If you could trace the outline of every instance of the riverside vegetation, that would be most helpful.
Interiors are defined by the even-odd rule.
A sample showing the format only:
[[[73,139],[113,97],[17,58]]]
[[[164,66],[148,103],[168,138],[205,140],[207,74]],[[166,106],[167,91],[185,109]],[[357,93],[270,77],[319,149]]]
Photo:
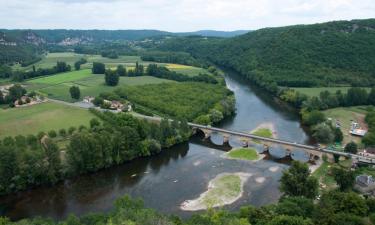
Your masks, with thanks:
[[[126,196],[119,199],[115,202],[113,210],[108,213],[92,213],[79,218],[73,215],[71,215],[63,221],[58,222],[44,218],[25,219],[16,222],[12,222],[6,218],[0,218],[0,224],[9,225],[20,225],[29,224],[33,225],[44,224],[50,225],[95,224],[136,224],[149,225],[153,224],[157,221],[158,224],[183,225],[265,225],[278,225],[282,224],[295,225],[314,225],[312,224],[329,225],[355,224],[362,225],[369,224],[375,221],[375,199],[371,198],[365,199],[351,191],[350,184],[344,191],[340,189],[324,192],[320,199],[313,201],[317,194],[318,184],[317,179],[310,175],[309,170],[307,165],[299,162],[293,162],[290,168],[282,173],[280,190],[281,189],[283,196],[278,203],[257,208],[253,206],[243,206],[239,211],[231,212],[224,210],[215,210],[211,209],[204,213],[197,213],[188,219],[184,220],[176,216],[169,216],[158,213],[151,209],[145,208],[141,200],[133,200]],[[228,177],[229,180],[236,179],[233,177]],[[234,182],[238,185],[238,179]]]
[[[34,135],[9,137],[4,138],[0,143],[0,194],[4,194],[26,189],[33,186],[44,184],[53,184],[67,177],[83,173],[92,172],[128,161],[138,157],[144,157],[159,153],[162,148],[167,148],[177,143],[183,142],[189,139],[191,132],[186,121],[176,122],[178,121],[169,122],[166,120],[162,120],[160,125],[139,120],[130,115],[124,114],[101,113],[96,111],[92,111],[100,120],[95,118],[90,121],[90,127],[72,127],[67,130],[62,129],[57,132],[53,130],[49,131],[48,134],[42,132]],[[67,150],[62,152],[56,141],[61,139],[65,142],[63,148]]]

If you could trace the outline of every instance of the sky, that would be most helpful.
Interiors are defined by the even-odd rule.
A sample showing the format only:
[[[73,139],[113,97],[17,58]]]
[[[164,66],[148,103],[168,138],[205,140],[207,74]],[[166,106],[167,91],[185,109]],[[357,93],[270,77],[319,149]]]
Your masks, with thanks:
[[[174,32],[183,32],[210,29],[229,31],[234,30],[253,30],[266,27],[273,27],[300,24],[308,24],[338,20],[362,19],[367,18],[375,18],[375,0],[0,0],[0,28],[15,29],[106,29],[155,29]]]

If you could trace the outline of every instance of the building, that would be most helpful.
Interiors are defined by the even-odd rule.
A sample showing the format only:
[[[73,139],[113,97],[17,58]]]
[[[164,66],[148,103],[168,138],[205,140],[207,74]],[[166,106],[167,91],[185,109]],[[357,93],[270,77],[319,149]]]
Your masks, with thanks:
[[[359,136],[361,137],[365,136],[365,135],[367,132],[367,130],[365,130],[360,127],[358,123],[354,122],[351,123],[351,128],[349,132],[351,134],[355,136]]]
[[[83,98],[83,102],[88,103],[92,103],[95,98],[91,96],[86,96]]]
[[[365,194],[372,194],[375,190],[375,180],[372,176],[368,175],[360,175],[356,177],[356,183],[355,188],[361,192]]]

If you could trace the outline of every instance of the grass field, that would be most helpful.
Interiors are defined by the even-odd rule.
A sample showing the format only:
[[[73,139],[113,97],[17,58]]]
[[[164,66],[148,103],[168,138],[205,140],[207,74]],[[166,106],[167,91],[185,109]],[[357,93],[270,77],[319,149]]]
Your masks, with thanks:
[[[45,84],[49,84],[51,85],[74,81],[93,76],[93,75],[91,71],[92,70],[86,69],[85,70],[73,71],[59,74],[51,76],[47,76],[30,80],[28,82],[32,83]]]
[[[258,129],[251,134],[253,134],[259,136],[268,138],[272,138],[273,136],[272,131],[270,129],[266,128],[261,128],[259,129]]]
[[[344,135],[344,139],[343,144],[347,143],[351,141],[360,142],[361,138],[350,135],[349,132],[352,120],[353,121],[355,121],[359,123],[363,128],[367,129],[367,126],[364,121],[365,116],[367,111],[366,110],[367,106],[358,106],[354,107],[341,107],[327,110],[323,111],[327,118],[331,118],[333,123],[335,124],[337,120],[340,122],[341,126],[341,131],[342,131]]]
[[[249,160],[255,160],[259,159],[259,158],[258,154],[256,150],[251,148],[238,148],[240,149],[235,149],[228,152],[227,155],[230,158],[236,159]]]
[[[15,108],[4,110],[0,110],[0,139],[9,136],[21,135],[36,134],[41,131],[47,132],[53,129],[57,131],[62,128],[66,129],[72,126],[77,127],[81,125],[89,125],[90,119],[96,117],[87,110],[55,103],[48,102],[27,107],[19,108]]]
[[[317,96],[319,96],[321,92],[326,91],[326,90],[330,92],[330,93],[334,93],[338,90],[341,90],[343,94],[344,93],[347,93],[348,89],[352,88],[350,87],[319,87],[317,88],[293,88],[301,93],[305,94],[310,97]],[[370,88],[366,88],[366,89],[369,93],[370,89]]]
[[[96,74],[91,74],[90,70],[82,70],[82,74],[76,77],[76,73],[81,71],[66,73],[59,75],[31,80],[27,90],[34,90],[47,96],[56,99],[71,102],[75,101],[70,97],[69,88],[74,85],[79,86],[81,93],[81,99],[85,96],[97,96],[101,93],[106,92],[110,92],[119,87],[126,85],[130,86],[134,86],[148,84],[157,84],[167,82],[175,82],[168,80],[147,76],[137,77],[121,77],[118,86],[114,87],[105,85],[104,80],[104,75]],[[79,79],[77,78],[82,77]]]

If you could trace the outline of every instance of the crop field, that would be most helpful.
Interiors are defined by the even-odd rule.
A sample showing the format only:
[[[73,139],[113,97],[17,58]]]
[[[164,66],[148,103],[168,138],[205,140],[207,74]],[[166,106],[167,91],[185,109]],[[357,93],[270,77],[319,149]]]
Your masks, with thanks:
[[[88,126],[91,119],[95,117],[91,112],[87,110],[50,102],[19,108],[15,108],[4,110],[0,110],[0,139],[9,136],[22,135],[35,134],[41,131],[47,132],[53,129],[57,131],[62,128],[66,129],[72,126],[79,127],[77,126],[83,125]]]
[[[126,86],[120,90],[121,95],[127,96],[130,101],[145,107],[151,110],[174,117],[181,118],[185,118],[189,120],[192,120],[201,115],[208,112],[215,104],[227,96],[230,92],[223,86],[203,83],[191,82],[184,82],[180,83],[171,83],[151,84],[139,86]]]
[[[105,85],[104,80],[104,75],[98,74],[91,74],[91,70],[83,70],[79,71],[75,71],[67,73],[31,80],[27,88],[30,91],[36,91],[50,98],[56,99],[69,102],[75,101],[70,97],[69,88],[74,85],[79,86],[81,93],[81,99],[85,96],[96,96],[103,92],[110,92],[117,88],[125,85],[132,86],[150,84],[157,84],[167,82],[175,82],[168,80],[148,76],[136,77],[120,77],[119,84],[115,87]],[[76,72],[82,72],[82,75],[77,76]]]
[[[200,73],[204,74],[204,73],[208,74],[212,74],[206,70],[207,69],[196,67],[191,66],[176,64],[165,64],[165,65],[169,70],[174,71],[178,73],[181,73],[190,76],[196,76],[200,74]]]
[[[331,93],[335,93],[337,90],[341,90],[343,94],[344,93],[347,93],[348,89],[352,88],[350,87],[320,87],[316,88],[293,88],[293,89],[298,91],[301,93],[305,94],[310,97],[317,96],[319,96],[320,93],[327,90],[328,91]],[[365,88],[369,93],[370,89],[371,88]]]
[[[89,77],[93,75],[89,69],[85,69],[85,70],[74,71],[63,73],[58,74],[50,76],[47,76],[30,80],[28,82],[32,83],[41,84],[51,84],[49,85],[57,84],[74,81]]]
[[[134,68],[136,62],[138,62],[146,67],[151,63],[156,63],[143,61],[139,56],[119,56],[118,58],[114,59],[107,58],[100,55],[94,55],[78,54],[71,52],[64,52],[62,53],[49,53],[43,56],[42,60],[32,65],[26,67],[22,67],[19,65],[12,66],[14,70],[31,70],[33,65],[35,65],[36,69],[41,68],[51,68],[56,65],[56,61],[61,61],[65,62],[71,66],[74,71],[74,63],[80,59],[85,58],[88,63],[81,65],[81,69],[91,69],[93,62],[98,62],[105,63],[108,68],[116,68],[118,64],[124,65],[128,69]],[[171,70],[180,73],[191,76],[199,75],[199,73],[204,73],[211,74],[205,69],[191,66],[175,64],[158,63],[157,64],[165,66]]]

